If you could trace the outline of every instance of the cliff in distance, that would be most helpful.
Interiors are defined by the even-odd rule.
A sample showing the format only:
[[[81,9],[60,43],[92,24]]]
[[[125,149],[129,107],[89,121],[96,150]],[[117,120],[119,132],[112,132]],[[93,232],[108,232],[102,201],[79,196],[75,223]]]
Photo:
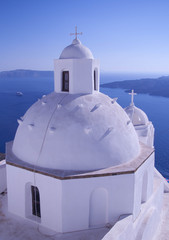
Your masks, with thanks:
[[[135,92],[140,93],[152,95],[157,96],[169,97],[169,76],[162,76],[164,77],[154,78],[147,78],[136,80],[130,80],[120,81],[103,84],[102,83],[101,87],[106,88],[118,88],[125,89],[126,93],[127,92],[131,91],[131,89],[134,89]]]

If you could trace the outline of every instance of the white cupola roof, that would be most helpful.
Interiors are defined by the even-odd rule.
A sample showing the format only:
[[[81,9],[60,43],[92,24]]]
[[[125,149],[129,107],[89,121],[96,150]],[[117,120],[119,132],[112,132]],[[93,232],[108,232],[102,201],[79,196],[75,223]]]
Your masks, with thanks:
[[[66,47],[62,52],[60,56],[60,59],[93,59],[93,55],[89,48],[88,48],[81,43],[80,40],[75,38],[72,43],[72,44]]]
[[[75,28],[75,32],[70,35],[75,35],[75,39],[73,40],[72,44],[64,48],[59,58],[60,59],[54,59],[54,68],[55,88],[55,92],[62,93],[66,92],[72,94],[77,94],[81,93],[86,94],[90,94],[94,93],[99,90],[100,80],[100,67],[99,60],[95,59],[94,58],[90,50],[85,46],[81,43],[79,39],[77,39],[77,35],[83,33],[77,33],[77,28]]]
[[[141,142],[151,147],[155,146],[154,145],[154,129],[153,125],[149,120],[145,112],[135,106],[134,103],[133,99],[136,94],[136,92],[135,94],[133,89],[131,93],[129,93],[131,96],[131,102],[130,106],[129,106],[124,109],[131,121],[136,131],[140,142]]]
[[[29,108],[23,118],[19,122],[19,126],[14,141],[12,150],[16,157],[30,164],[45,168],[65,170],[79,170],[81,171],[101,169],[122,164],[131,161],[140,154],[140,147],[137,135],[133,125],[131,124],[127,115],[116,101],[101,93],[91,94],[63,94],[54,92],[44,97]]]
[[[127,114],[132,122],[134,126],[143,125],[147,125],[149,122],[147,115],[142,110],[138,108],[134,105],[131,106],[131,105],[127,107],[126,106],[125,110]]]
[[[133,89],[131,93],[129,93],[131,96],[131,104],[127,107],[124,109],[127,114],[129,117],[134,126],[145,125],[147,125],[149,122],[149,120],[147,116],[144,111],[143,111],[139,108],[137,108],[134,104],[134,100],[133,102],[134,95],[135,95],[137,94],[133,92],[135,91]]]

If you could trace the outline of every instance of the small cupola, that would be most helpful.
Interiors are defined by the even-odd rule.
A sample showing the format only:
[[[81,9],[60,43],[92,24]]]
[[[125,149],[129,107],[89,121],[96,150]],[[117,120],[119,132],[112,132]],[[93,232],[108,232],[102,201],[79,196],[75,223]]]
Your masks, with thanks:
[[[89,48],[85,47],[87,46],[82,45],[81,41],[80,40],[75,38],[72,42],[73,43],[65,48],[64,49],[61,54],[59,59],[93,59],[93,55]]]
[[[149,122],[147,115],[139,108],[136,107],[134,103],[134,95],[136,95],[136,92],[135,94],[133,89],[130,94],[129,92],[129,95],[131,95],[131,102],[129,106],[125,108],[125,111],[129,117],[134,126],[147,125]]]
[[[89,48],[83,45],[76,35],[83,34],[77,32],[77,26],[75,29],[75,33],[71,34],[76,36],[72,43],[68,46],[64,48],[59,58],[54,60],[54,66],[55,88],[55,92],[64,93],[76,94],[78,93],[91,94],[95,92],[99,91],[100,79],[100,70],[99,61],[94,58],[92,53]]]
[[[135,106],[134,101],[134,95],[136,95],[136,92],[135,94],[133,89],[130,94],[131,96],[131,102],[129,106],[124,109],[128,116],[135,129],[140,141],[149,146],[152,147],[154,146],[154,127],[152,123],[153,122],[150,122],[145,112],[143,111],[139,108]]]

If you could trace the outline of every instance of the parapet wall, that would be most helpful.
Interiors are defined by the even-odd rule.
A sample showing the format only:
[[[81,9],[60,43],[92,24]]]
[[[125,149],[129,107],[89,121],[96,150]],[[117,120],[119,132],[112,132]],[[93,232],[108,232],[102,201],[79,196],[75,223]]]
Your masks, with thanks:
[[[5,191],[7,187],[6,174],[6,162],[7,161],[3,160],[1,161],[0,162],[0,193],[4,192]]]

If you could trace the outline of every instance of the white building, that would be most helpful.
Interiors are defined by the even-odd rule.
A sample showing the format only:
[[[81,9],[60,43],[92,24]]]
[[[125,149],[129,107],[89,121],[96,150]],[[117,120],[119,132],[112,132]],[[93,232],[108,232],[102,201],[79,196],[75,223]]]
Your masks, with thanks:
[[[104,239],[130,240],[137,239],[153,239],[154,229],[158,226],[162,204],[164,187],[166,192],[169,188],[164,184],[164,180],[154,167],[154,150],[153,146],[154,136],[154,128],[143,111],[137,108],[132,104],[124,111],[116,101],[99,92],[99,61],[94,59],[90,50],[81,44],[76,35],[72,43],[62,51],[59,59],[54,60],[55,86],[54,92],[43,97],[30,107],[23,117],[18,120],[19,125],[13,142],[7,143],[6,161],[8,200],[8,211],[14,214],[60,233],[83,230],[107,225],[114,226]]]

